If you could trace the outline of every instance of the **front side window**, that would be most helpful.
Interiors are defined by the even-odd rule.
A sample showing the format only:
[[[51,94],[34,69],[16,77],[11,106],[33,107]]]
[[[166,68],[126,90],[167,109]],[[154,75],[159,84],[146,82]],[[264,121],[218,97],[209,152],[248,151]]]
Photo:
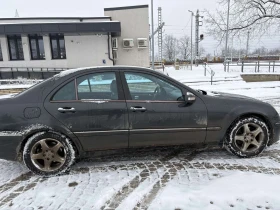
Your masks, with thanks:
[[[31,59],[34,60],[40,60],[45,59],[45,52],[44,48],[43,37],[36,34],[34,35],[29,35],[30,50],[31,54]]]
[[[66,51],[65,44],[64,35],[60,34],[51,34],[50,37],[51,47],[52,55],[52,59],[66,59]]]
[[[73,81],[69,82],[69,83],[65,85],[56,92],[52,98],[52,101],[63,101],[76,100],[76,98],[75,83],[76,82]]]
[[[116,76],[114,72],[106,72],[104,73],[96,73],[87,75],[77,78],[78,98],[80,100],[118,100],[118,91],[116,79]]]
[[[125,73],[125,76],[128,87],[131,97],[132,100],[139,100],[160,101],[183,101],[183,95],[181,90],[168,82],[161,79],[152,75],[140,73]]]
[[[3,61],[3,57],[1,45],[1,41],[0,43],[0,61]]]
[[[7,35],[9,49],[10,59],[11,60],[24,60],[23,49],[22,44],[22,40],[20,35],[9,35],[8,37]]]

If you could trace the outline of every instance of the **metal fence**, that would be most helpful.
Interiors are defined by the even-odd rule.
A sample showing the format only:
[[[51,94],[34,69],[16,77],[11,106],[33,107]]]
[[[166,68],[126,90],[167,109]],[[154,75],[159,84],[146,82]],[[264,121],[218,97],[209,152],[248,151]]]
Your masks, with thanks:
[[[64,70],[68,70],[65,68],[33,68],[15,67],[0,67],[0,79],[15,79],[19,78],[34,79],[46,79],[51,77],[59,73]]]
[[[240,71],[242,72],[246,71],[250,66],[251,71],[253,68],[253,72],[260,72],[264,71],[273,72],[280,71],[280,68],[277,69],[277,67],[280,67],[280,61],[276,60],[278,61],[243,61],[234,63],[230,62],[227,62],[223,64],[227,66],[226,67],[227,71],[229,72],[230,67],[236,67],[236,66],[240,67]]]

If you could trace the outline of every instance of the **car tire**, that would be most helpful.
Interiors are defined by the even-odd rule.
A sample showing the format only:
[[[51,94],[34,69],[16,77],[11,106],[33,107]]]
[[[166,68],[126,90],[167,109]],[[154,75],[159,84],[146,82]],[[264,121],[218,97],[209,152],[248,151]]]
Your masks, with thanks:
[[[65,136],[59,133],[47,131],[37,133],[29,138],[26,143],[23,150],[23,160],[25,165],[34,173],[41,176],[52,176],[60,174],[64,172],[74,163],[75,159],[75,151],[69,139]]]
[[[225,148],[230,152],[235,155],[242,158],[248,158],[256,156],[262,152],[268,144],[269,140],[269,130],[267,124],[261,119],[252,115],[251,117],[246,117],[235,121],[229,129],[226,136],[224,143]]]

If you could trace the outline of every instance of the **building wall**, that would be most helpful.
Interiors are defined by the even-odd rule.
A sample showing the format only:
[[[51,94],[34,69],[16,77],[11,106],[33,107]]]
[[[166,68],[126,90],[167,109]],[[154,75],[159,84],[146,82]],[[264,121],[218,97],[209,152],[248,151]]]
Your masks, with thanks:
[[[111,16],[112,20],[117,20],[121,22],[121,37],[118,37],[118,60],[116,61],[116,65],[131,65],[136,66],[149,67],[150,65],[149,51],[149,47],[145,49],[138,49],[137,42],[137,38],[147,38],[149,41],[149,11],[148,7],[146,8],[121,9],[115,10],[105,11],[105,16]],[[123,38],[134,38],[134,47],[128,50],[123,48]]]
[[[10,61],[9,57],[9,53],[7,39],[5,36],[0,36],[0,41],[2,49],[3,61],[0,61],[0,67],[8,67],[39,68],[73,68],[95,66],[112,66],[113,62],[109,59],[108,54],[108,36],[102,35],[96,35],[92,34],[86,35],[75,35],[65,34],[66,59],[52,59],[50,41],[49,36],[43,36],[44,45],[45,53],[45,60],[31,60],[29,41],[27,35],[22,35],[22,40],[24,55],[24,60],[20,61]],[[104,65],[103,60],[106,60]]]
[[[104,35],[86,35],[78,36],[68,35],[70,36],[65,36],[65,40],[67,53],[68,66],[74,67],[78,67],[101,66],[112,66],[114,62],[110,60],[108,56],[108,36]],[[105,60],[105,64],[104,65],[103,60]]]

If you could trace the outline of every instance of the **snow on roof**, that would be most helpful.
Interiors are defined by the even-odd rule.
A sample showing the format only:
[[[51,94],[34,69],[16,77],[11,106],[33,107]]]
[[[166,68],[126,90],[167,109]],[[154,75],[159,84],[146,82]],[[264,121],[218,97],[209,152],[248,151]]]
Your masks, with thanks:
[[[100,66],[88,67],[80,68],[65,70],[54,76],[56,79],[66,76],[70,74],[75,73],[79,71],[87,70],[92,69],[105,69],[112,68],[110,69],[126,68],[126,69],[129,68],[136,68],[145,70],[149,69],[147,68],[135,66],[125,66],[117,65],[115,66]]]

